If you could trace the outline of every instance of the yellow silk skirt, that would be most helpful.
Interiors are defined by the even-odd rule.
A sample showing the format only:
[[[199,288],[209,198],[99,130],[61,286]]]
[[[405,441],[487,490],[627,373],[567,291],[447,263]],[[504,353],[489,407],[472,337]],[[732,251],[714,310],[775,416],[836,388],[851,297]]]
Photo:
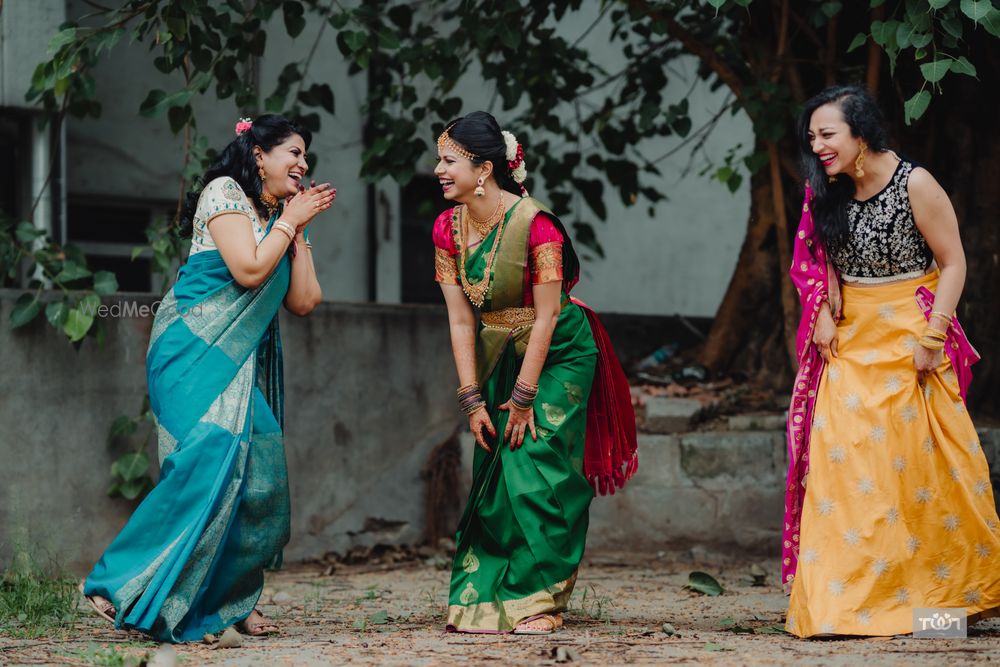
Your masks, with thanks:
[[[817,393],[810,445],[810,465],[802,511],[799,562],[791,593],[786,629],[801,638],[819,634],[886,636],[913,632],[913,608],[964,608],[970,614],[990,615],[1000,604],[1000,529],[985,455],[959,392],[958,383],[947,357],[920,387],[912,356],[927,323],[913,296],[920,285],[936,290],[937,273],[878,287],[843,287],[843,319],[838,323],[839,356],[826,367]]]

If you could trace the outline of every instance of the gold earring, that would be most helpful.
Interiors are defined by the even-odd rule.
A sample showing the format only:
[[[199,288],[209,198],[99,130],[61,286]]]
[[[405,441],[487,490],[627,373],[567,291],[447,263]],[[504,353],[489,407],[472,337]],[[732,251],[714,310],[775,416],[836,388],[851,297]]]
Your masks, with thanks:
[[[477,186],[474,191],[475,197],[481,197],[485,195],[485,190],[483,186],[484,184],[484,180],[482,176],[477,179]]]
[[[867,146],[864,142],[860,142],[860,151],[855,163],[855,175],[858,179],[864,177],[865,173],[863,168],[866,154]]]
[[[262,182],[266,181],[266,175],[262,166],[258,167],[259,176]]]

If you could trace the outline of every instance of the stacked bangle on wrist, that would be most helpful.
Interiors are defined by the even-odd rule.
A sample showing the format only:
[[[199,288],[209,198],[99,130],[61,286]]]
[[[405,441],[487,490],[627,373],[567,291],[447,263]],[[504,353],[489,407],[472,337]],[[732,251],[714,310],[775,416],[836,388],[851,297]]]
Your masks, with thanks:
[[[482,398],[480,386],[476,383],[472,383],[456,389],[456,393],[461,411],[466,415],[470,415],[486,405],[486,401]]]
[[[930,317],[931,318],[937,317],[940,318],[947,323],[947,327],[950,328],[953,323],[953,317],[941,311],[932,311]]]
[[[510,402],[512,406],[522,411],[530,409],[538,393],[538,385],[528,383],[518,377],[516,381],[510,398]]]
[[[283,233],[288,237],[291,242],[294,242],[296,233],[296,229],[286,222],[282,220],[277,220],[272,227],[275,229],[277,229]]]
[[[932,350],[940,350],[944,348],[947,337],[947,332],[938,330],[928,326],[919,340],[919,344],[923,347]]]

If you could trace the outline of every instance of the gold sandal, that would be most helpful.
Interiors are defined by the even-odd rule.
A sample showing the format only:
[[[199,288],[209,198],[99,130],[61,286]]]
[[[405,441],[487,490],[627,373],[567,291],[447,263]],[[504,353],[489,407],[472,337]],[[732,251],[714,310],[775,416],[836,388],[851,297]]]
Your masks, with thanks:
[[[550,615],[548,614],[542,614],[522,621],[515,627],[514,634],[527,635],[545,635],[552,634],[563,625],[561,614]],[[538,629],[525,626],[536,621],[545,621],[550,625],[549,629]]]
[[[249,636],[258,637],[280,633],[280,627],[266,618],[258,609],[254,609],[259,618],[259,622],[252,625],[248,622],[249,617],[237,623],[235,628],[240,632]]]
[[[98,615],[114,624],[117,611],[113,603],[103,598],[105,605],[101,607],[92,596],[88,596],[84,593],[85,587],[85,582],[81,581],[78,586],[78,589],[88,603]]]

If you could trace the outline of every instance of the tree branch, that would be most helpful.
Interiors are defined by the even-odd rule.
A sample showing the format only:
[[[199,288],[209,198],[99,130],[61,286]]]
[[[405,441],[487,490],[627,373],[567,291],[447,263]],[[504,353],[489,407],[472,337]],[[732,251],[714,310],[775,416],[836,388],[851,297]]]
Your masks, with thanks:
[[[728,86],[738,100],[742,98],[742,81],[735,71],[710,47],[699,40],[687,29],[674,19],[653,8],[643,0],[629,0],[629,6],[640,10],[654,20],[664,24],[668,35],[680,42],[685,49],[710,68],[723,83]]]

